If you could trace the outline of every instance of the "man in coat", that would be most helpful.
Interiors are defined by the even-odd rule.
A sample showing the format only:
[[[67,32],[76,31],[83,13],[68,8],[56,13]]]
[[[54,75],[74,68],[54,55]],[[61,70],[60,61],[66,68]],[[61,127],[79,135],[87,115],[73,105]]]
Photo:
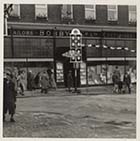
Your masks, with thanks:
[[[49,77],[47,71],[44,71],[42,75],[41,76],[40,85],[41,83],[41,91],[43,94],[43,91],[46,95],[48,93],[49,83]]]
[[[116,66],[112,76],[112,79],[114,86],[113,92],[118,93],[120,89],[119,88],[119,84],[121,75],[119,70],[118,67],[119,66]]]
[[[129,94],[131,94],[131,90],[130,83],[131,85],[131,80],[130,73],[129,75],[127,71],[124,76],[124,80],[125,88],[129,88],[128,89]]]
[[[13,81],[12,80],[12,74],[10,72],[6,72],[4,79],[4,83],[3,96],[3,121],[5,121],[5,115],[8,111],[10,116],[11,116],[10,119],[11,122],[15,122],[14,117],[16,105],[15,103],[16,101],[16,96],[15,85]]]

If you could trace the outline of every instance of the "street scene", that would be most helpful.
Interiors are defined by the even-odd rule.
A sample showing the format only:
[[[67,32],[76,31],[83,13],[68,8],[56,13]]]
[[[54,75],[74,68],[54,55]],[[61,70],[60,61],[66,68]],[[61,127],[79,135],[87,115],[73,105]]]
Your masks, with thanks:
[[[4,4],[4,52],[3,91],[3,138],[11,137],[48,138],[121,138],[136,139],[136,104],[137,96],[136,92],[137,84],[137,73],[136,69],[137,59],[137,48],[136,44],[137,40],[136,21],[136,5],[99,5],[93,4],[89,5],[61,4]]]

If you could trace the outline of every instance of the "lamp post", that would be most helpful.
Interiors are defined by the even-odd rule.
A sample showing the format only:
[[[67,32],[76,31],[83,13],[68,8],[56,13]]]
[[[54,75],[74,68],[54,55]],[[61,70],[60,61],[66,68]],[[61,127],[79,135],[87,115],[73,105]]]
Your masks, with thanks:
[[[75,71],[75,91],[73,92],[77,93],[77,72],[81,62],[82,62],[82,35],[79,29],[74,28],[71,32],[70,35],[70,48],[71,52],[70,63],[74,63],[73,64]]]

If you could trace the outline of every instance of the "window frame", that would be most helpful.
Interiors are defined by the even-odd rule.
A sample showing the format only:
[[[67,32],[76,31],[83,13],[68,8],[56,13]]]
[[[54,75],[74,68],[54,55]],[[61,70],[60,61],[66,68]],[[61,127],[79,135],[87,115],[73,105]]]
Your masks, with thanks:
[[[96,5],[91,5],[94,7],[92,8],[87,8],[85,4],[85,20],[96,20]],[[86,15],[86,11],[92,11],[94,15],[93,16],[92,18],[87,18]]]
[[[10,17],[16,17],[21,18],[20,9],[20,4],[13,4],[11,14],[10,12]],[[19,6],[17,7],[18,11],[17,10],[17,15],[13,15],[12,12],[14,9],[15,5]]]
[[[114,22],[118,21],[118,5],[107,5],[107,20],[110,22]],[[115,12],[115,15],[116,19],[109,19],[109,12],[112,12],[110,11]],[[111,6],[115,6],[115,9],[112,9],[108,7]]]
[[[48,5],[46,4],[35,4],[35,17],[36,21],[38,19],[44,19],[48,20]],[[45,9],[46,13],[46,16],[37,16],[37,10],[38,8],[42,8]],[[43,5],[45,6],[40,6]]]
[[[136,6],[134,5],[129,5],[128,8],[128,19],[129,23],[136,23],[137,19],[137,15],[136,11],[137,13]],[[131,18],[133,20],[130,20],[130,17],[131,14],[129,13],[134,12],[135,14],[135,19],[133,19]],[[135,11],[130,10],[130,7],[135,7]]]
[[[71,4],[63,4],[61,8],[61,18],[62,20],[69,19],[73,19],[74,15],[73,17],[73,5]],[[70,16],[66,15],[68,16],[63,16],[63,6],[67,6],[70,5],[71,6],[70,10],[71,9],[70,13],[71,11],[71,15]]]

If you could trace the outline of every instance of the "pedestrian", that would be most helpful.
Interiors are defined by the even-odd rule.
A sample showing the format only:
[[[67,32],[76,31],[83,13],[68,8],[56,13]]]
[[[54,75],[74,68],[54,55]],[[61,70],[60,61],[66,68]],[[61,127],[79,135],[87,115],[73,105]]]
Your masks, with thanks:
[[[10,72],[6,72],[6,74],[4,76],[4,83],[3,87],[4,85],[3,92],[3,120],[5,123],[5,117],[6,119],[5,115],[8,111],[10,116],[10,121],[13,122],[15,122],[14,116],[16,107],[16,96],[15,85],[13,81],[12,80],[12,74]]]
[[[27,89],[31,91],[32,91],[33,87],[33,82],[34,84],[33,80],[34,82],[34,76],[31,70],[30,69],[27,73]]]
[[[118,83],[118,93],[122,93],[123,91],[122,92],[123,86],[123,82],[120,80]]]
[[[118,66],[116,66],[114,72],[114,73],[118,78],[120,81],[121,75],[120,71],[118,67]]]
[[[131,78],[129,73],[127,71],[124,76],[124,78],[123,82],[124,80],[125,90],[128,89],[129,94],[131,94],[131,85],[130,87],[131,83]]]
[[[41,93],[43,93],[43,91],[46,95],[48,93],[49,83],[49,77],[47,71],[44,71],[42,75],[41,76],[41,81],[40,79],[41,87]]]
[[[114,85],[113,92],[118,93],[119,92],[119,83],[122,80],[120,79],[121,75],[119,69],[118,69],[118,66],[116,66],[112,76],[112,80]],[[121,86],[121,85],[120,85]],[[120,88],[121,88],[121,87]]]
[[[19,70],[19,74],[17,78],[18,88],[18,93],[22,95],[24,95],[25,87],[25,74],[24,70],[20,71]]]
[[[73,71],[69,70],[67,78],[67,83],[68,91],[71,92],[71,88],[73,87],[73,81],[72,72]]]
[[[49,69],[47,70],[49,77],[49,82],[50,88],[52,88],[56,90],[57,87],[56,84],[53,73],[51,69]]]
[[[36,88],[40,88],[40,72],[38,72],[35,77],[34,79],[34,83]]]
[[[116,76],[114,72],[113,73],[112,77],[113,87],[113,93],[117,93],[118,91],[118,86],[116,80]]]

